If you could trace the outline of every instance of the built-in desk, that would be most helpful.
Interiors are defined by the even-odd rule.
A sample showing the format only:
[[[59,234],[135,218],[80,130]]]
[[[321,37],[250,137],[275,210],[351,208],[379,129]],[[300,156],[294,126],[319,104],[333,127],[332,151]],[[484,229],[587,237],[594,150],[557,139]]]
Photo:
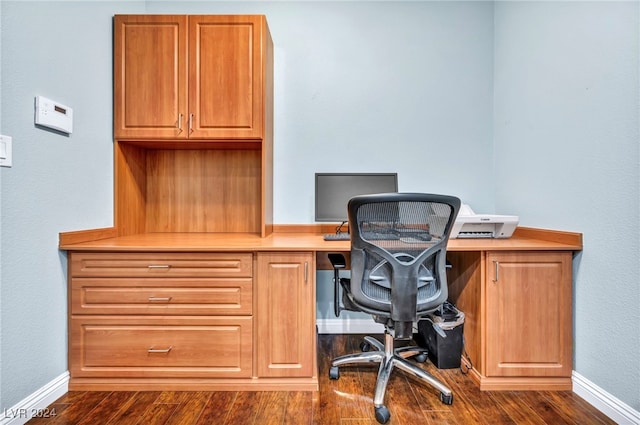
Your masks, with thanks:
[[[264,15],[118,15],[114,17],[114,227],[61,233],[59,248],[68,252],[70,390],[221,390],[317,390],[315,269],[330,269],[326,252],[350,253],[349,241],[324,241],[321,234],[333,231],[333,225],[281,225],[273,223],[273,41]],[[472,375],[482,389],[571,388],[571,265],[573,253],[583,247],[580,234],[520,228],[507,240],[451,240],[448,246],[450,299],[466,314],[465,329],[466,350],[473,364]],[[153,69],[155,78],[146,78],[148,69]]]
[[[61,233],[59,248],[68,252],[70,390],[317,390],[316,327],[316,269],[330,269],[326,252],[350,252],[349,241],[324,241],[321,234],[333,231],[333,225],[281,225],[273,223],[273,41],[264,15],[118,15],[114,17],[114,227]],[[583,247],[580,234],[521,228],[508,240],[451,240],[448,247],[450,299],[466,314],[465,329],[466,349],[473,364],[472,375],[482,389],[571,388],[571,265],[573,253]],[[146,78],[148,69],[153,69],[155,78]]]
[[[350,252],[350,241],[323,241],[324,227],[313,233],[314,226],[274,225],[275,232],[268,236],[233,233],[147,233],[118,237],[114,228],[62,233],[59,248],[68,252],[69,308],[69,361],[71,390],[151,389],[230,390],[317,390],[315,270],[330,268],[326,252]],[[572,364],[572,253],[582,249],[582,234],[519,228],[511,239],[451,239],[448,246],[450,299],[465,313],[465,347],[473,366],[471,375],[482,389],[570,389]]]

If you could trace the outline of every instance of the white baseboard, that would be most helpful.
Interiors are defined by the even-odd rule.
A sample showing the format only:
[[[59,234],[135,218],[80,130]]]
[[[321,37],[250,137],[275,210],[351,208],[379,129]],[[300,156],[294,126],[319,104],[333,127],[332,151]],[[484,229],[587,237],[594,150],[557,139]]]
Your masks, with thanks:
[[[371,318],[359,319],[318,319],[316,322],[319,334],[382,334],[384,331],[384,325],[374,322]]]
[[[0,425],[22,425],[29,421],[32,417],[40,415],[47,415],[54,419],[55,412],[51,411],[47,411],[47,407],[56,400],[68,392],[69,373],[65,372],[32,394],[22,400],[12,407],[4,410],[0,413]]]
[[[640,413],[623,402],[597,386],[585,378],[575,371],[572,372],[573,391],[578,395],[584,399],[590,404],[613,420],[619,425],[640,425]]]

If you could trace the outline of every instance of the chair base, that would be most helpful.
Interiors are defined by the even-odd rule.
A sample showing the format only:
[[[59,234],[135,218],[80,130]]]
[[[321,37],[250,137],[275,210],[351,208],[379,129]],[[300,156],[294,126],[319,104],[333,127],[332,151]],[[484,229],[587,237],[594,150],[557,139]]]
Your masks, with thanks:
[[[446,404],[453,404],[453,395],[450,389],[430,374],[406,359],[415,356],[421,356],[426,360],[426,349],[415,346],[410,346],[394,348],[394,339],[389,330],[385,330],[384,337],[384,344],[372,337],[366,336],[362,345],[363,353],[345,355],[334,358],[331,364],[330,379],[339,379],[339,367],[343,365],[356,364],[379,363],[379,368],[373,401],[377,420],[381,423],[386,423],[390,416],[384,402],[386,389],[392,370],[396,367],[426,383],[440,391],[440,400]],[[374,351],[366,351],[368,345]]]

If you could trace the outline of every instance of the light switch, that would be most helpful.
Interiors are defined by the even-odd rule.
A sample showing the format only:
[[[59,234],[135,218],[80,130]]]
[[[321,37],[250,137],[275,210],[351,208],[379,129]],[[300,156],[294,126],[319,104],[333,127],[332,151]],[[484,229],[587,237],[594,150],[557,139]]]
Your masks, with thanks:
[[[0,166],[5,167],[12,167],[12,138],[8,136],[0,135]]]

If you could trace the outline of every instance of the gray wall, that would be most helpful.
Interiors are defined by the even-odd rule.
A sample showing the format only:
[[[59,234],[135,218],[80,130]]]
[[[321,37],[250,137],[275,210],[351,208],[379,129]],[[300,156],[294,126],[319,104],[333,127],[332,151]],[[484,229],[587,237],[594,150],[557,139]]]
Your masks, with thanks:
[[[576,258],[575,305],[575,370],[636,410],[640,410],[638,363],[639,330],[638,239],[639,210],[638,119],[638,3],[570,2],[561,5],[520,2],[309,2],[56,1],[38,2],[4,0],[1,4],[0,133],[13,136],[14,167],[0,170],[0,219],[0,409],[8,408],[66,371],[66,257],[56,249],[58,232],[112,225],[112,14],[124,13],[266,13],[275,45],[275,99],[274,218],[277,223],[313,222],[313,174],[318,171],[398,171],[400,190],[452,193],[458,195],[478,211],[519,214],[524,225],[584,232],[586,250]],[[33,127],[33,98],[44,95],[74,108],[74,133],[68,137]],[[330,287],[330,276],[319,272],[319,287]],[[319,291],[319,311],[326,311],[326,293]],[[604,205],[611,200],[624,204],[623,209]],[[603,300],[603,283],[612,295]]]
[[[639,245],[640,239],[640,127],[639,4],[639,2],[496,2],[495,25],[495,113],[494,117],[495,201],[498,210],[516,210],[524,225],[583,232],[584,250],[575,260],[574,311],[574,370],[640,411],[640,258]]]
[[[111,15],[120,11],[139,11],[125,8],[123,3],[2,1],[2,134],[13,136],[13,168],[2,168],[1,241],[1,266],[0,295],[2,302],[0,337],[2,362],[0,371],[1,409],[9,408],[67,370],[66,281],[66,257],[56,249],[59,231],[109,226],[113,225],[112,94],[112,33]],[[34,98],[37,94],[46,96],[74,108],[74,132],[70,137],[34,128]]]
[[[2,238],[0,237],[0,347],[2,346],[1,342],[2,342],[2,290]],[[2,3],[0,0],[0,82],[3,82],[2,73],[2,36],[1,38],[2,30]],[[3,173],[0,171],[0,235],[2,234],[2,222],[3,224],[2,215],[2,177]],[[2,382],[2,351],[0,348],[0,408],[4,407],[1,382]],[[2,84],[0,84],[0,134],[2,130]]]

